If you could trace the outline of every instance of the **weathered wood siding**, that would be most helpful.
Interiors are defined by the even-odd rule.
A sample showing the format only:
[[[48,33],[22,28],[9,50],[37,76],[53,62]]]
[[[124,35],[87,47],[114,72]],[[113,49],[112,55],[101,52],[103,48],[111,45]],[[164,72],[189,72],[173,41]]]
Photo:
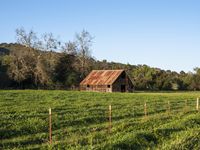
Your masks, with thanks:
[[[80,86],[80,90],[83,91],[89,91],[104,92],[112,92],[112,86],[108,87],[107,85],[91,85],[87,86],[84,85]]]
[[[117,79],[113,84],[112,87],[112,91],[115,92],[133,92],[134,88],[133,90],[133,85],[130,79],[125,73],[124,71]],[[126,86],[123,88],[125,88],[123,91],[122,86]]]

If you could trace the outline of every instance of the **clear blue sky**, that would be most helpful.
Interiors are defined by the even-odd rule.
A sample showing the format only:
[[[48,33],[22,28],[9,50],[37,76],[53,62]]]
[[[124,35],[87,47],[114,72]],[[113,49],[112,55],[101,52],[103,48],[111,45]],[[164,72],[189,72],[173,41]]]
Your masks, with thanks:
[[[0,12],[0,42],[15,42],[15,29],[22,26],[27,30],[32,29],[39,33],[51,32],[56,35],[59,35],[61,41],[73,40],[75,32],[79,32],[83,29],[87,30],[95,37],[92,49],[93,49],[92,54],[95,58],[100,60],[105,59],[109,61],[114,61],[133,64],[146,64],[153,67],[158,67],[164,69],[168,69],[178,71],[182,70],[187,71],[192,71],[194,67],[200,67],[200,0],[113,0],[36,0],[1,0],[0,3],[1,7]]]

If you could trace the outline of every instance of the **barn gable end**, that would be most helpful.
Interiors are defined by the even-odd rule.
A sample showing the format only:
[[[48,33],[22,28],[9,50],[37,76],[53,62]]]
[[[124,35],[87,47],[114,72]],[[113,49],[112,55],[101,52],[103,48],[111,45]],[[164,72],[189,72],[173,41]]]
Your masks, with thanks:
[[[80,90],[83,91],[90,91],[107,92],[132,92],[133,90],[133,84],[130,78],[124,70],[93,70],[80,84]]]

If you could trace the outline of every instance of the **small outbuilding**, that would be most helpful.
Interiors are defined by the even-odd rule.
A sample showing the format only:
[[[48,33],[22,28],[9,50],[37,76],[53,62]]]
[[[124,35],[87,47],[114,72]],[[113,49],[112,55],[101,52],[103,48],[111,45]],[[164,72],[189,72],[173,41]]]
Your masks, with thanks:
[[[83,91],[88,91],[107,92],[133,92],[134,89],[132,80],[131,79],[128,75],[125,70],[93,70],[80,84],[80,90]]]

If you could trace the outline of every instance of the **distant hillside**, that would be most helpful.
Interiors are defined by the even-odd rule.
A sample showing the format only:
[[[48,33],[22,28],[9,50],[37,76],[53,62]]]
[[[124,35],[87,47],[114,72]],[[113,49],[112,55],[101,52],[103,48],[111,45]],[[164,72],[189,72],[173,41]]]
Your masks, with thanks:
[[[1,44],[0,45],[0,56],[3,55],[8,55],[10,50],[10,46],[9,48],[10,44],[3,43]],[[17,45],[13,44],[13,48],[14,47]]]
[[[15,50],[27,50],[28,48],[22,45],[15,43],[1,43],[0,46],[0,54],[3,55],[8,55],[10,51]]]
[[[83,69],[80,64],[82,63],[79,55],[75,54],[69,54],[62,52],[58,53],[58,52],[35,50],[28,51],[31,49],[22,45],[14,43],[6,44],[8,43],[2,43],[0,46],[0,80],[5,82],[0,82],[0,88],[35,88],[56,89],[60,89],[77,88],[80,82],[91,70],[98,69],[125,69],[128,73],[134,82],[134,86],[136,90],[200,90],[200,69],[198,68],[195,69],[195,73],[186,73],[182,71],[178,73],[174,71],[167,70],[167,71],[157,68],[153,68],[146,65],[136,65],[126,64],[114,62],[108,62],[105,60],[102,61],[96,60],[92,57],[87,57],[85,60],[85,66]],[[5,57],[5,55],[9,55],[9,57]],[[10,53],[11,51],[15,54]]]

